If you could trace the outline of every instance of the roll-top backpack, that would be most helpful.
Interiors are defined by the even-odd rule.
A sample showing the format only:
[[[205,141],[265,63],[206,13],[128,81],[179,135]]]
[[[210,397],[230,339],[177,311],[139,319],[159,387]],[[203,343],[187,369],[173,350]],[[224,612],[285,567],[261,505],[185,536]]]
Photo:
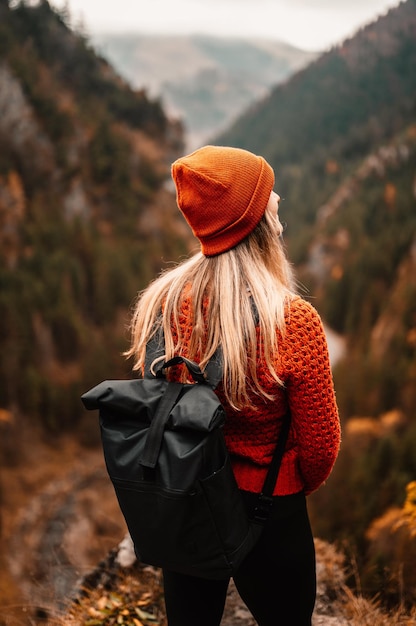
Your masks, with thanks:
[[[287,413],[263,490],[252,516],[248,515],[234,476],[222,429],[225,419],[225,411],[214,390],[222,376],[221,359],[213,358],[203,373],[197,363],[179,356],[157,366],[153,375],[147,367],[144,379],[104,381],[83,395],[82,402],[87,409],[98,410],[103,450],[107,469],[134,545],[137,558],[144,563],[204,578],[219,579],[231,577],[258,540],[271,506],[273,491],[285,445],[290,419]],[[194,382],[181,384],[167,380],[165,371],[179,365],[186,366]]]

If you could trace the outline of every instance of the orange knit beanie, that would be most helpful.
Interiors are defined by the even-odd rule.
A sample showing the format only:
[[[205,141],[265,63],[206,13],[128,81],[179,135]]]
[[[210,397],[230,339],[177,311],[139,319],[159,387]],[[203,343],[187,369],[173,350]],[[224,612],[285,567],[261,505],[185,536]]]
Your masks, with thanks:
[[[205,146],[188,155],[178,159],[172,164],[172,177],[176,186],[178,205],[194,234],[200,240],[202,253],[207,256],[215,256],[233,248],[239,243],[256,227],[264,213],[274,186],[274,173],[272,167],[263,158],[243,149],[214,146]]]

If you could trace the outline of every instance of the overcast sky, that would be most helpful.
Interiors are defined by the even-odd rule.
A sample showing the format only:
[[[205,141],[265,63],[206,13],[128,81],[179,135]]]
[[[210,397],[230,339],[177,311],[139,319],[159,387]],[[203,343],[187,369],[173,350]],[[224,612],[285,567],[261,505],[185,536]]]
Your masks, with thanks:
[[[354,34],[356,30],[400,3],[399,0],[145,0],[52,0],[51,4],[57,7],[68,6],[75,25],[82,22],[88,34],[131,32],[182,34],[199,33],[222,35],[259,37],[286,41],[298,47],[310,50],[324,50]]]

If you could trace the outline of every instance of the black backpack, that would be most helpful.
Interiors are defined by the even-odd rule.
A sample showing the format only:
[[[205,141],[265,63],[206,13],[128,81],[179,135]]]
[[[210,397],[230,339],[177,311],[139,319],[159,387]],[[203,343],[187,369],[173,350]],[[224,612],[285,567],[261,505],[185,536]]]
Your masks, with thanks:
[[[290,414],[286,416],[273,459],[261,495],[250,519],[233,473],[222,430],[226,414],[214,390],[222,375],[221,359],[213,358],[203,373],[197,364],[183,357],[176,357],[157,366],[153,376],[147,366],[144,379],[104,381],[82,396],[83,405],[90,410],[98,409],[105,463],[139,560],[145,563],[183,573],[206,578],[219,579],[231,577],[258,540],[271,506],[273,490],[280,464],[290,423]],[[184,363],[195,383],[186,384],[170,382],[165,378],[165,369]],[[148,347],[148,364],[156,353]]]

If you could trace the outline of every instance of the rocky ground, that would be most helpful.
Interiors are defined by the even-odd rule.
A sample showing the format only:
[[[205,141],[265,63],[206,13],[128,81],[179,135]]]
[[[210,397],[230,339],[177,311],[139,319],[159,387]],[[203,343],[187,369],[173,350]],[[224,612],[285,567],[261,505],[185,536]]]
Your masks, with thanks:
[[[161,589],[160,571],[154,568],[141,566],[136,562],[129,537],[125,537],[117,549],[110,552],[107,556],[80,584],[80,588],[86,590],[78,595],[78,600],[73,606],[71,612],[71,626],[81,626],[88,615],[98,618],[103,615],[104,606],[107,610],[111,605],[111,593],[118,591],[124,602],[118,607],[113,602],[112,609],[115,618],[119,613],[119,624],[132,624],[131,615],[134,611],[133,605],[138,601],[147,602],[146,608],[152,616],[151,621],[145,621],[146,625],[166,626]],[[313,626],[346,626],[351,623],[344,614],[339,592],[344,584],[343,559],[330,544],[316,540],[318,563],[318,590],[316,607],[313,620]],[[253,618],[242,601],[232,581],[229,587],[224,615],[220,626],[256,626],[257,622]],[[129,591],[136,586],[135,595],[130,603]],[[143,585],[137,583],[141,580],[145,581]]]

